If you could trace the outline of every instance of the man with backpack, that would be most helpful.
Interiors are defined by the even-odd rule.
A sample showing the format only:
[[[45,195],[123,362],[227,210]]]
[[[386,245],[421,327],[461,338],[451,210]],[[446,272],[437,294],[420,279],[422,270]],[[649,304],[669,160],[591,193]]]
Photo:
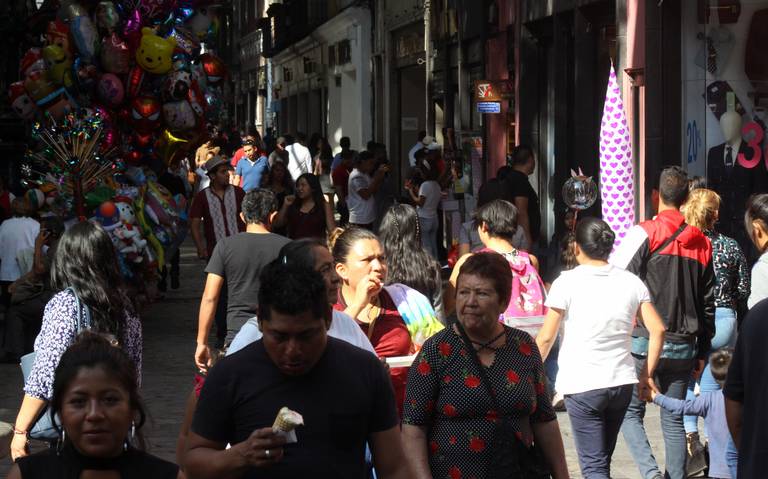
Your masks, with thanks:
[[[684,399],[691,374],[701,372],[715,331],[714,278],[711,243],[699,229],[686,224],[679,209],[688,196],[688,180],[686,172],[677,166],[670,166],[661,171],[659,186],[659,211],[656,217],[631,228],[611,258],[611,263],[634,273],[644,281],[649,290],[652,301],[663,319],[666,330],[665,340],[654,380],[658,392],[676,399]],[[647,479],[666,477],[660,470],[651,450],[643,424],[645,412],[645,400],[650,398],[650,391],[640,391],[636,385],[633,397],[624,419],[622,431],[642,476]],[[661,410],[661,426],[665,442],[666,474],[671,479],[684,479],[686,475],[686,438],[682,415]],[[639,317],[632,338],[632,351],[638,373],[642,370],[648,354],[648,332]]]

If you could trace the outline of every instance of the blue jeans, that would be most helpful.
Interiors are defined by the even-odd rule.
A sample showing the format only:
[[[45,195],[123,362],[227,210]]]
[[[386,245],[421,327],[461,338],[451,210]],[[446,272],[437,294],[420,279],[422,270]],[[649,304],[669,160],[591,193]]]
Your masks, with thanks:
[[[715,334],[711,341],[711,349],[707,357],[707,362],[699,380],[700,386],[700,392],[707,392],[716,391],[720,389],[719,385],[715,380],[711,373],[709,362],[709,355],[716,350],[726,347],[734,347],[736,342],[737,321],[736,317],[736,313],[733,309],[716,307],[715,324],[716,329]],[[697,421],[697,416],[688,415],[684,417],[685,433],[698,432]],[[695,399],[694,389],[696,381],[693,378],[689,383],[686,399],[692,400]]]
[[[419,216],[418,221],[419,219],[420,233],[422,246],[434,259],[438,259],[437,241],[438,219],[437,217],[430,218],[426,218]]]
[[[551,397],[553,397],[556,391],[556,378],[559,370],[558,361],[560,346],[560,338],[558,334],[551,348],[546,360],[544,362],[544,367],[547,379],[548,379],[548,391]]]
[[[643,422],[647,404],[639,398],[637,386],[635,386],[632,399],[626,413],[621,430],[641,474],[644,479],[650,479],[662,476],[648,440]],[[670,479],[685,479],[686,441],[682,415],[675,415],[661,408],[660,415],[661,427],[665,443],[666,473],[663,477]],[[694,362],[694,359],[674,359],[662,358],[659,362],[654,379],[661,393],[676,399],[684,399]],[[646,357],[633,354],[638,377],[645,365]]]
[[[610,469],[611,459],[624,416],[633,394],[633,385],[629,384],[608,388],[598,389],[565,396],[565,404],[570,419],[582,475],[586,479],[610,479]]]

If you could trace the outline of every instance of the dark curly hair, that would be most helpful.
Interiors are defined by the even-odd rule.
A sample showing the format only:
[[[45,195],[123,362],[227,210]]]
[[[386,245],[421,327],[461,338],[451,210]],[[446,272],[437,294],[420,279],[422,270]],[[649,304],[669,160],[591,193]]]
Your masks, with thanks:
[[[283,260],[283,258],[278,258],[263,269],[260,275],[260,286],[258,296],[258,315],[259,321],[269,321],[271,317],[271,312],[276,311],[283,314],[295,315],[310,311],[315,318],[331,321],[331,311],[329,303],[325,283],[321,274],[310,268]]]

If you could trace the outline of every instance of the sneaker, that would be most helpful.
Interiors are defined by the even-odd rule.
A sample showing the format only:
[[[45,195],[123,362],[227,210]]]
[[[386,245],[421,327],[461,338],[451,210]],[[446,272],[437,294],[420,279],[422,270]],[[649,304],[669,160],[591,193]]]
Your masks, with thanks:
[[[699,438],[699,433],[686,433],[686,444],[687,448],[686,467],[687,477],[704,477],[707,466],[707,462],[706,451]]]

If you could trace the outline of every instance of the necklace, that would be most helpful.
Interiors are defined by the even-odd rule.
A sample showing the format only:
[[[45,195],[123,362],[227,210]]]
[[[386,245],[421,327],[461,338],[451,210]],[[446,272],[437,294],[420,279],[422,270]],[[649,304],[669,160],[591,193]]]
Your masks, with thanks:
[[[476,345],[475,348],[478,351],[482,351],[483,349],[487,349],[490,351],[495,352],[502,347],[493,348],[491,345],[503,336],[506,332],[503,328],[500,333],[488,341],[484,342],[475,341],[471,339],[470,340],[473,345]]]

